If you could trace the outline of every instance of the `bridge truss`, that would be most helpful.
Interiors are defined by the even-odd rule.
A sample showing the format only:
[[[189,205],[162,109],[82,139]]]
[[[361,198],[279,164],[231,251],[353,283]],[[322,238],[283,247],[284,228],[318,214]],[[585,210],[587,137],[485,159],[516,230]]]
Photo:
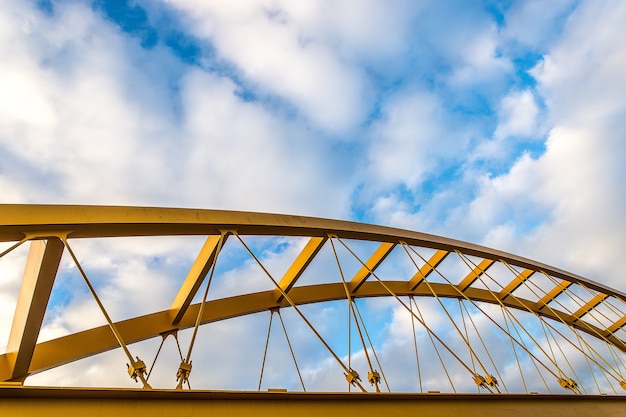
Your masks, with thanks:
[[[23,270],[5,353],[0,355],[0,396],[8,399],[1,404],[19,407],[30,397],[62,404],[64,409],[89,398],[114,399],[118,405],[130,396],[147,404],[169,404],[172,398],[211,399],[213,404],[230,404],[233,397],[257,402],[254,411],[283,407],[292,400],[351,404],[366,409],[397,404],[451,414],[450,398],[462,410],[496,403],[502,411],[512,404],[547,409],[573,403],[572,415],[587,415],[596,411],[624,413],[623,393],[626,388],[626,297],[622,292],[556,268],[493,249],[441,237],[392,228],[341,221],[296,216],[224,211],[130,207],[1,205],[0,216],[0,272]],[[106,363],[109,380],[87,377],[95,363]],[[90,389],[74,390],[34,387],[39,380],[48,385],[88,385]],[[80,290],[91,305],[89,314],[80,315],[78,306]],[[81,323],[54,328],[57,322],[71,313]],[[101,390],[117,383],[119,390]],[[96,310],[98,322],[88,320]],[[59,375],[58,384],[48,382]],[[63,379],[69,373],[79,377]]]

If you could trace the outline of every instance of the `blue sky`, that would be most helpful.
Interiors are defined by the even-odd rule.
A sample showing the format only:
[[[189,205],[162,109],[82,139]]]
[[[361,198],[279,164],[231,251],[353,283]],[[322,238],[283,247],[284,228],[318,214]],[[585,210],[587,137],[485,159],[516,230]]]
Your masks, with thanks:
[[[538,259],[621,289],[626,271],[622,250],[626,241],[624,181],[626,177],[626,77],[625,3],[620,1],[285,1],[255,0],[224,2],[181,0],[60,0],[24,1],[9,0],[0,7],[0,203],[44,203],[173,206],[291,213],[378,223],[463,239]]]

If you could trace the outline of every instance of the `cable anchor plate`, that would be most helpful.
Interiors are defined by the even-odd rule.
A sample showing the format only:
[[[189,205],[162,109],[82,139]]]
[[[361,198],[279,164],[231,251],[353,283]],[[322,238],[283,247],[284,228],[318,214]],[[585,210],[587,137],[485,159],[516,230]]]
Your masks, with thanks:
[[[137,357],[136,356],[137,361],[133,361],[127,365],[128,372],[130,377],[136,382],[143,377],[146,373],[146,366],[144,362]]]
[[[344,373],[345,376],[347,381],[351,384],[355,386],[357,382],[360,381],[360,377],[357,371],[352,369],[350,369],[348,374]]]

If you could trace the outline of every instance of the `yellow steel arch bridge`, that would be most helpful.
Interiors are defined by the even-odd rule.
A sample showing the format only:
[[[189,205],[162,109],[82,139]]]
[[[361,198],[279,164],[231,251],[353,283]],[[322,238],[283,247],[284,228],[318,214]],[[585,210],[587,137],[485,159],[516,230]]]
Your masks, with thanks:
[[[127,207],[31,205],[0,205],[0,285],[9,281],[10,271],[24,271],[9,307],[15,307],[5,352],[0,355],[0,415],[58,415],[204,415],[208,413],[234,413],[242,415],[378,413],[389,416],[413,411],[425,415],[542,415],[553,412],[581,415],[626,415],[626,294],[596,282],[535,261],[474,244],[416,232],[366,224],[298,216],[228,211]],[[53,331],[54,316],[72,303],[62,298],[79,286],[101,318],[93,324],[86,313],[79,326]],[[125,375],[124,383],[78,378],[80,387],[61,379],[53,384],[55,372],[70,367],[74,373],[85,373],[90,359],[100,357],[117,351],[116,359],[105,359],[108,375]],[[184,271],[147,254],[151,248],[162,254],[164,242],[184,254],[170,259],[190,259]],[[134,270],[121,271],[103,255],[104,247],[120,257],[132,257]],[[125,283],[112,295],[109,272]],[[144,311],[158,304],[155,299],[169,300],[161,309]],[[160,269],[161,281],[144,277]],[[143,288],[132,285],[144,273]],[[238,376],[221,386],[227,375]],[[139,247],[142,256],[132,256]]]

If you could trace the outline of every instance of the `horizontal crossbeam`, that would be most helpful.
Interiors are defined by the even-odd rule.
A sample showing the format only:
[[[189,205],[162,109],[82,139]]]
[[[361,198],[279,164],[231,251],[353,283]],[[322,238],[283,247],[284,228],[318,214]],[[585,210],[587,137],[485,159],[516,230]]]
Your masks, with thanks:
[[[606,333],[612,335],[620,329],[626,326],[626,316],[625,314],[622,318],[615,322],[606,329]]]
[[[323,246],[327,239],[326,237],[312,237],[307,243],[298,256],[286,272],[280,281],[279,286],[282,290],[282,291],[277,288],[274,291],[277,301],[281,301],[283,298],[283,292],[288,293],[307,267]]]
[[[575,312],[573,313],[573,317],[579,319],[590,312],[591,310],[595,308],[609,296],[605,294],[598,294],[595,296],[581,307]]]
[[[361,268],[354,276],[350,282],[349,287],[352,292],[356,292],[361,286],[371,275],[371,271],[374,271],[392,251],[396,245],[394,243],[384,242],[378,248]]]
[[[462,291],[464,291],[472,285],[481,275],[485,273],[490,266],[492,266],[495,261],[490,259],[484,259],[456,286]]]
[[[541,298],[536,304],[536,308],[539,309],[546,307],[551,302],[570,287],[573,283],[570,281],[564,280],[558,284],[554,287]]]
[[[504,299],[507,297],[512,295],[512,293],[531,277],[536,271],[530,269],[526,269],[519,274],[500,291],[499,296],[500,298]]]
[[[410,289],[413,290],[423,282],[441,263],[448,256],[449,252],[445,250],[439,250],[424,264],[414,276],[410,279],[409,284]]]

